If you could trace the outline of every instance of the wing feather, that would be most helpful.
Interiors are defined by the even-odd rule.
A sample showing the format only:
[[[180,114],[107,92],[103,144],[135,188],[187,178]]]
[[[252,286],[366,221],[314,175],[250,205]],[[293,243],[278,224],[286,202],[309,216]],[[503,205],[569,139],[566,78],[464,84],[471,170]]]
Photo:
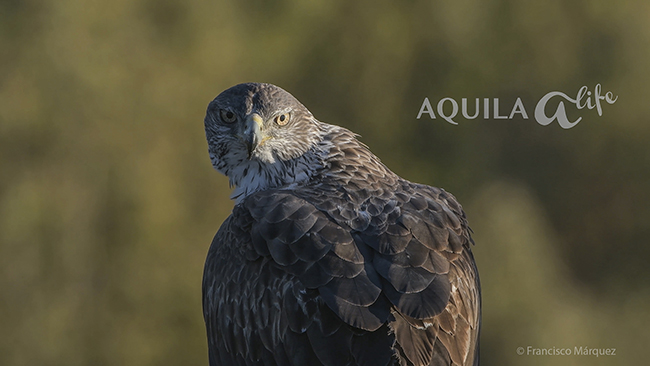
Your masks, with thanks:
[[[480,302],[477,276],[469,248],[471,240],[463,212],[452,196],[440,189],[405,182],[392,193],[385,190],[349,197],[340,192],[285,191],[281,190],[260,192],[250,196],[235,208],[216,236],[209,253],[204,276],[204,310],[210,343],[210,360],[223,360],[232,355],[232,364],[242,364],[387,365],[401,357],[404,365],[432,365],[447,361],[451,364],[466,365],[476,358]]]

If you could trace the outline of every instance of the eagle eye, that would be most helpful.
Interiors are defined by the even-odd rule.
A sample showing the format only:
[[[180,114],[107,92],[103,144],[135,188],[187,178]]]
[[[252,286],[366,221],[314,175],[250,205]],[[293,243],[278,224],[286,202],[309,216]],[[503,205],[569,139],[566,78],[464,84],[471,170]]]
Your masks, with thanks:
[[[232,123],[236,121],[237,119],[236,115],[232,112],[233,111],[223,109],[221,110],[220,111],[220,116],[223,121],[227,123]]]
[[[283,126],[287,124],[289,121],[290,117],[289,113],[284,113],[279,115],[274,118],[275,123],[279,125],[279,126]]]

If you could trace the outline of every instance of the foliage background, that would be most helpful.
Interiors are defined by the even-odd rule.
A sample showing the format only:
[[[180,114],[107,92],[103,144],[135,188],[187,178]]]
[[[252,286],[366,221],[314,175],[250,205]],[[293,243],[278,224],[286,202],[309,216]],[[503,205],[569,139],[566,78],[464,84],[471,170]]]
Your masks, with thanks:
[[[647,1],[555,0],[540,2],[507,0],[438,2],[426,1],[289,1],[115,0],[0,0],[0,365],[206,365],[207,355],[200,303],[202,266],[212,236],[232,208],[227,180],[210,169],[202,123],[206,104],[223,89],[243,81],[263,81],[278,84],[296,95],[319,119],[352,128],[388,166],[407,179],[447,188],[463,202],[476,236],[475,254],[481,273],[484,295],[482,365],[643,365],[650,336],[649,246],[650,224],[649,72],[650,5]],[[598,83],[620,97],[614,105],[604,105],[602,118],[593,110],[582,110],[583,121],[569,131],[519,118],[508,120],[458,119],[458,126],[426,118],[414,119],[424,98],[500,98],[505,112],[521,96],[531,119],[535,102],[547,92],[558,90],[573,96],[583,84],[591,89]],[[517,356],[517,346],[617,348],[616,356]]]

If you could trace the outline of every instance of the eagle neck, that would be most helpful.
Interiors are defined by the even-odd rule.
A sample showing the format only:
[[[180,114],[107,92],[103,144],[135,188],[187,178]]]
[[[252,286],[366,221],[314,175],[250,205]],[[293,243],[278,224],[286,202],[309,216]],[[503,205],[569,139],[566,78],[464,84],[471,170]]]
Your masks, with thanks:
[[[339,126],[327,125],[329,130],[323,139],[322,144],[326,146],[326,153],[322,169],[323,179],[344,187],[351,184],[355,186],[378,187],[378,186],[393,185],[398,181],[399,177],[384,165],[379,158],[370,151],[367,146],[359,141],[356,134]]]

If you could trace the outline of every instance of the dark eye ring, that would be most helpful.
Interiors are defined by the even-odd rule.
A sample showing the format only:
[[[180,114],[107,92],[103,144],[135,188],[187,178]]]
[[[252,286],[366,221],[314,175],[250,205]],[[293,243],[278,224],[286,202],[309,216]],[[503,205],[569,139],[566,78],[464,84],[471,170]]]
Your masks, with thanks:
[[[287,124],[289,122],[290,118],[290,114],[289,113],[286,113],[279,115],[274,118],[275,123],[279,125],[279,126],[283,126]]]
[[[232,111],[224,109],[223,109],[221,110],[220,111],[220,116],[223,121],[227,123],[232,123],[236,121],[237,120],[237,116]]]

